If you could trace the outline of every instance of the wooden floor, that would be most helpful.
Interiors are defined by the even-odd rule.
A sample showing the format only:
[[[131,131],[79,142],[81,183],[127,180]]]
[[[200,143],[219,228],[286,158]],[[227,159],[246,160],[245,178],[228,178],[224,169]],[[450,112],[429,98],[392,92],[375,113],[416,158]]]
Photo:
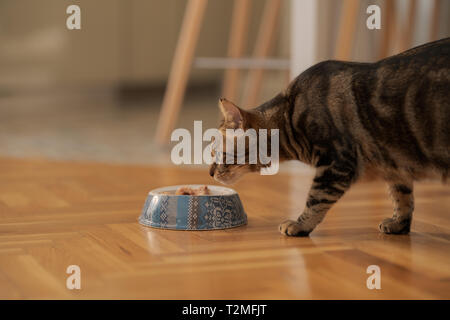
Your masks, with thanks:
[[[278,224],[288,218],[295,218],[303,207],[310,177],[291,175],[262,176],[250,175],[236,186],[249,217],[248,226],[228,230],[195,232],[159,230],[140,226],[137,220],[148,191],[159,186],[193,183],[214,183],[205,170],[153,167],[121,166],[33,160],[0,159],[0,299],[37,298],[66,298],[233,299],[347,299],[450,298],[450,188],[436,183],[423,183],[416,186],[416,211],[411,235],[396,236],[379,234],[377,227],[380,220],[391,215],[392,207],[383,183],[359,183],[334,207],[325,220],[308,238],[288,238],[278,233]],[[76,264],[81,267],[81,290],[66,289],[66,267]],[[381,290],[369,290],[366,286],[368,265],[378,265],[381,269]]]

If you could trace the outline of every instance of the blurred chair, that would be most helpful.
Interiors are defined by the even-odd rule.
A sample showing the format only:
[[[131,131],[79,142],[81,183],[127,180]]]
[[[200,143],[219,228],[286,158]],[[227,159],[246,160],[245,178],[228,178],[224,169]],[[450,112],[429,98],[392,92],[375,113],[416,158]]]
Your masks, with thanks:
[[[179,114],[191,67],[194,62],[194,67],[207,68],[218,68],[225,69],[225,75],[223,91],[223,95],[234,102],[237,98],[237,90],[240,76],[239,69],[250,69],[247,88],[243,105],[248,106],[254,105],[260,93],[264,69],[289,69],[289,61],[281,59],[267,59],[274,43],[276,26],[280,11],[281,0],[266,0],[253,54],[251,58],[243,58],[246,47],[248,30],[248,23],[250,19],[251,5],[251,0],[235,0],[234,4],[228,48],[228,58],[200,58],[194,59],[194,53],[208,0],[189,0],[187,5],[177,46],[157,126],[156,141],[162,144],[166,144],[173,129]]]
[[[189,0],[182,23],[181,30],[174,56],[167,86],[157,126],[156,139],[157,143],[165,144],[168,142],[169,134],[173,129],[178,116],[185,91],[200,29],[208,0]]]

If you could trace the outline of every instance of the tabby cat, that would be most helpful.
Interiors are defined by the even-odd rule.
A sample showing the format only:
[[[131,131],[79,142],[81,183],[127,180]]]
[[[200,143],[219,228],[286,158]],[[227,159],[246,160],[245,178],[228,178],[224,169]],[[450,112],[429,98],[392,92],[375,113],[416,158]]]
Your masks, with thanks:
[[[315,176],[303,212],[296,221],[285,221],[279,227],[281,233],[291,236],[307,236],[321,222],[332,205],[364,174],[369,172],[383,179],[387,182],[394,204],[394,215],[382,221],[378,228],[384,233],[397,234],[409,234],[414,206],[413,182],[434,175],[446,180],[450,165],[450,37],[420,46],[374,63],[358,63],[338,61],[324,61],[313,66],[301,74],[288,85],[287,89],[269,101],[251,110],[243,110],[223,98],[219,103],[225,118],[219,130],[232,129],[279,129],[280,160],[299,160],[316,168]],[[213,163],[209,174],[221,183],[232,183],[244,173],[260,171],[262,164],[231,164]]]

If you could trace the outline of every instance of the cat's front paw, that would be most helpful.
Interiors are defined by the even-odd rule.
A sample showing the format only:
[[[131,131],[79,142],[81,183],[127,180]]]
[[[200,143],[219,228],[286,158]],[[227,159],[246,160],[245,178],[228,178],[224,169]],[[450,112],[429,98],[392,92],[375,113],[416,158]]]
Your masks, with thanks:
[[[279,225],[279,230],[282,234],[290,236],[308,236],[311,231],[311,230],[308,231],[302,224],[297,221],[296,221],[289,220],[285,221]]]
[[[381,232],[388,234],[407,234],[410,232],[410,228],[411,220],[409,219],[402,219],[404,220],[390,218],[386,218],[380,223],[379,228]]]

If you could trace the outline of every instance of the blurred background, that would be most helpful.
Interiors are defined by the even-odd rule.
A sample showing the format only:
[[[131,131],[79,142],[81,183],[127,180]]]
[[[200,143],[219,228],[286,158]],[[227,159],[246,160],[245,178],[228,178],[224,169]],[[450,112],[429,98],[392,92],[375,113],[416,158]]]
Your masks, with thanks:
[[[146,164],[170,164],[170,144],[155,141],[160,112],[188,2],[181,0],[0,0],[0,156],[25,157]],[[202,21],[198,21],[199,35],[194,47],[194,59],[190,61],[185,92],[180,93],[182,99],[174,117],[174,127],[193,128],[193,120],[203,120],[203,128],[216,127],[219,120],[217,101],[223,95],[225,75],[230,66],[221,64],[222,59],[233,54],[230,37],[238,15],[236,5],[246,9],[243,29],[235,31],[235,35],[245,36],[237,50],[240,57],[266,61],[256,67],[246,60],[234,84],[233,100],[244,107],[253,107],[276,94],[285,87],[290,79],[315,62],[327,59],[338,59],[371,62],[419,44],[450,36],[450,1],[436,0],[317,0],[200,0],[206,3]],[[367,7],[372,4],[380,5],[382,18],[381,29],[370,30],[366,27]],[[73,3],[81,7],[81,30],[66,29],[67,7]],[[259,82],[251,100],[245,94],[252,90],[252,78]]]

